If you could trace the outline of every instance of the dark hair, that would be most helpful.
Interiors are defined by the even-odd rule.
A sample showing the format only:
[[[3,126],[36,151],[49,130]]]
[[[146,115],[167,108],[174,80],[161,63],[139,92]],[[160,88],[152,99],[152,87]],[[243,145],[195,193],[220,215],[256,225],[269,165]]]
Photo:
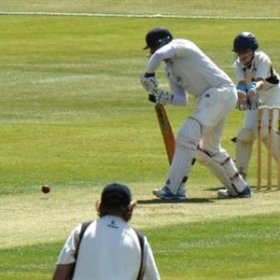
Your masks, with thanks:
[[[121,217],[126,221],[128,221],[131,219],[132,213],[134,207],[134,203],[131,203],[132,196],[129,188],[122,184],[116,183],[112,183],[114,184],[107,185],[103,190],[101,197],[101,202],[98,202],[96,206],[97,212],[99,217],[102,217],[106,215],[113,215]]]
[[[103,217],[107,215],[109,215],[118,216],[122,218],[127,222],[131,219],[133,210],[135,205],[134,203],[131,204],[127,206],[113,206],[103,205],[102,202],[97,202],[96,209],[97,209],[97,213],[99,217]]]

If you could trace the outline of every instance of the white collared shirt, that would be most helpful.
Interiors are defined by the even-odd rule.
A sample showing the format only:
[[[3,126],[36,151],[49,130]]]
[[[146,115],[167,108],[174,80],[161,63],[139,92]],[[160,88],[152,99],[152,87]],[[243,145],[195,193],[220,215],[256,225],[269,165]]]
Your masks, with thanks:
[[[141,250],[139,240],[133,228],[121,218],[115,216],[107,215],[91,223],[85,232],[82,240],[80,244],[79,253],[73,280],[87,280],[91,279],[100,280],[133,280],[137,278],[140,266],[141,256]],[[74,262],[74,257],[77,242],[82,225],[78,225],[72,232],[66,242],[61,252],[58,260],[58,264],[68,264]],[[145,272],[143,279],[149,280],[160,279],[159,275],[149,243],[145,236],[145,246],[144,250],[146,257],[144,258]]]

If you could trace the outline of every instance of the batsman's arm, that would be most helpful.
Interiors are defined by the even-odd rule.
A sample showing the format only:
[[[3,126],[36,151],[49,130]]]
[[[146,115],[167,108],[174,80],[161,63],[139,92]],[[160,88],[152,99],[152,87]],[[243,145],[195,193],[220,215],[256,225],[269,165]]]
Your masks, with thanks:
[[[171,164],[174,155],[175,149],[175,140],[171,125],[164,106],[160,104],[156,104],[155,106],[155,110],[157,115],[157,117],[164,142],[166,151],[168,158],[169,164]]]

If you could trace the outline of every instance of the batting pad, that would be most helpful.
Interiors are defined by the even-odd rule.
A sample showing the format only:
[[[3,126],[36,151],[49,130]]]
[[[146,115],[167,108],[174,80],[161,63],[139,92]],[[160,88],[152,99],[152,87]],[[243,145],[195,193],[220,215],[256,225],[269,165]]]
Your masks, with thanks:
[[[194,161],[196,154],[197,151],[193,149],[188,148],[188,147],[178,144],[176,145],[175,154],[170,169],[168,178],[167,182],[168,182],[167,186],[172,194],[175,195],[177,194],[178,190],[184,179],[188,174]]]
[[[189,118],[185,122],[179,132],[176,142],[176,146],[175,153],[170,169],[167,182],[168,182],[167,186],[170,190],[172,194],[176,195],[180,186],[184,180],[185,176],[187,178],[191,168],[194,163],[196,157],[199,140],[201,136],[201,127],[199,123],[195,119]]]
[[[235,164],[231,158],[226,152],[222,150],[211,157],[209,154],[209,158],[203,157],[205,165],[210,169],[225,186],[230,194],[233,196],[235,196],[244,191],[244,190],[248,184],[247,183],[244,179],[238,172],[237,168]]]
[[[272,132],[272,155],[276,162],[278,163],[279,154],[278,149],[279,149],[278,145],[279,139],[279,135],[274,129]],[[269,138],[265,138],[264,137],[263,142],[265,145],[268,150],[270,145],[269,142]]]
[[[255,139],[253,130],[246,129],[242,129],[239,133],[237,137],[236,146],[236,165],[239,171],[240,172],[245,173],[243,174],[248,175],[249,167],[249,162],[251,158],[252,154],[253,146],[253,142]]]
[[[230,179],[232,183],[229,189],[227,190],[233,195],[237,195],[238,193],[242,193],[247,186],[248,185],[246,181],[244,179],[239,173],[235,164],[231,158],[229,156],[227,159],[222,165],[226,173]]]
[[[198,150],[197,159],[198,162],[203,165],[210,170],[210,172],[214,174],[221,183],[221,184],[227,188],[231,188],[231,181],[227,175],[224,169],[221,165],[221,164],[215,161],[206,153],[200,150]]]

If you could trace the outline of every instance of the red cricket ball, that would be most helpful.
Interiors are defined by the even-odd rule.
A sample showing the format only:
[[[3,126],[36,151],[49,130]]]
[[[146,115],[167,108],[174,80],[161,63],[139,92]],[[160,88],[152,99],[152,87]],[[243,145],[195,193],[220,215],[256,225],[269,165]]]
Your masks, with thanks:
[[[49,185],[43,185],[41,189],[43,193],[47,194],[48,193],[52,190],[51,189]]]

